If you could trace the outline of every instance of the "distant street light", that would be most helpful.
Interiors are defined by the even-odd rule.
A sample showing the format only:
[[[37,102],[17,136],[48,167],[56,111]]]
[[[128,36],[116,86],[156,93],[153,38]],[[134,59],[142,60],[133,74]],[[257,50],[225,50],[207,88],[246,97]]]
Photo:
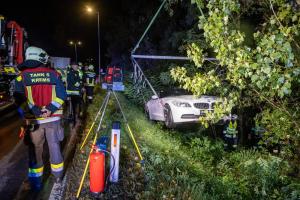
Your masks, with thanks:
[[[80,46],[82,45],[82,42],[80,41],[70,41],[69,43],[72,47],[74,44],[75,54],[75,60],[77,64],[78,60],[77,57],[78,59],[77,50],[77,45]]]
[[[91,7],[87,6],[87,10],[86,8],[87,12],[92,13],[93,11],[93,9]]]
[[[99,53],[98,57],[99,73],[99,82],[101,79],[101,53],[100,38],[100,18],[99,11],[94,11],[94,9],[92,7],[88,6],[86,6],[86,11],[91,14],[95,12],[97,13],[98,25],[98,55]]]

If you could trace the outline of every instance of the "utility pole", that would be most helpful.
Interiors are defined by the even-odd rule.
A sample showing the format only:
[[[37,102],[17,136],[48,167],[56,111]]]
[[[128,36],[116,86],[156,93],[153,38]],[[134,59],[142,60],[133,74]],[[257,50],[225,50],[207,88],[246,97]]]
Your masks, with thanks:
[[[100,39],[100,16],[99,11],[97,11],[98,23],[98,50],[99,56],[98,54],[99,58],[98,56],[99,71],[99,80],[101,83],[101,49],[100,42],[101,44]]]
[[[96,11],[97,15],[97,21],[98,37],[98,62],[99,76],[98,78],[101,83],[101,44],[100,29],[100,14],[98,10]],[[86,6],[86,11],[91,14],[95,12],[95,10],[90,6]]]

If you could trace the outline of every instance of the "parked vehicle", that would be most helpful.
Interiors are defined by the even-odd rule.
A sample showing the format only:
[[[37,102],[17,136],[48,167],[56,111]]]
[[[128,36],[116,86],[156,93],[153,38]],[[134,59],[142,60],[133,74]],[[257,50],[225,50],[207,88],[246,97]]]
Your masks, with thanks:
[[[8,21],[0,14],[0,111],[13,104],[13,100],[12,96],[14,88],[14,80],[19,73],[19,70],[17,69],[17,65],[23,62],[24,58],[24,54],[26,49],[28,45],[27,40],[27,33],[24,28],[14,21]]]
[[[215,104],[218,100],[218,98],[214,96],[205,96],[197,97],[193,95],[177,95],[179,92],[175,92],[166,96],[161,95],[161,99],[155,95],[145,104],[145,109],[148,116],[150,120],[161,121],[165,122],[165,125],[169,128],[174,128],[178,124],[196,122],[198,122],[200,116],[205,116],[206,111],[212,112]]]
[[[102,88],[106,90],[109,89],[113,90],[114,91],[124,91],[123,76],[123,72],[121,67],[115,66],[109,66],[108,68],[107,66],[106,75],[105,73],[104,79],[102,84]]]

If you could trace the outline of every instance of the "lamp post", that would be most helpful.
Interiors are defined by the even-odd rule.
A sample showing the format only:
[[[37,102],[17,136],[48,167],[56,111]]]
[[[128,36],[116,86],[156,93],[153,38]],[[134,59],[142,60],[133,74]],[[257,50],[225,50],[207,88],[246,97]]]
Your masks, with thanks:
[[[75,41],[70,41],[69,43],[72,47],[74,44],[75,54],[75,60],[77,64],[78,60],[77,58],[78,58],[77,48],[77,44],[78,46],[82,45],[82,42],[81,41],[77,41],[73,42]]]
[[[101,81],[101,52],[100,37],[100,16],[99,11],[96,11],[97,15],[98,29],[98,58],[99,74],[99,81]],[[88,6],[87,5],[86,10],[89,13],[93,13],[94,11],[92,7]]]

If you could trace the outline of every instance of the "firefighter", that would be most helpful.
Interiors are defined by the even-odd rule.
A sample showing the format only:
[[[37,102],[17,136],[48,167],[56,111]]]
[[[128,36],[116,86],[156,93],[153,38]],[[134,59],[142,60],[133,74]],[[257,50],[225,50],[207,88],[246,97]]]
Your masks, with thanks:
[[[93,97],[93,92],[95,84],[96,73],[94,71],[94,67],[93,65],[89,65],[85,73],[84,79],[85,83],[86,95],[86,102],[91,103],[92,103]]]
[[[237,147],[237,139],[238,141],[237,134],[238,134],[237,127],[237,121],[235,120],[230,120],[229,124],[223,132],[224,137],[225,141],[224,145],[226,150],[230,150],[238,148]]]
[[[50,156],[51,170],[57,183],[61,182],[63,174],[63,159],[60,147],[60,143],[64,137],[64,133],[61,124],[62,110],[62,106],[66,98],[66,92],[58,73],[54,70],[50,68],[48,63],[49,57],[44,50],[36,47],[28,47],[25,53],[25,61],[17,67],[22,71],[15,81],[15,98],[16,96],[19,102],[22,97],[27,104],[29,112],[26,116],[26,123],[30,126],[29,135],[34,148],[34,157],[28,156],[30,157],[28,178],[31,184],[32,189],[40,190],[42,186],[42,178],[44,166],[42,157],[43,153],[43,147],[45,140],[47,140]]]
[[[84,85],[84,68],[82,63],[80,61],[78,64],[78,71],[82,86]],[[80,107],[83,108],[84,103],[84,99],[85,89],[86,88],[82,87],[81,98]],[[82,110],[84,109],[81,109],[79,115],[81,118],[83,114]]]
[[[82,93],[82,80],[79,73],[78,68],[80,67],[76,64],[78,63],[73,62],[71,65],[71,68],[68,70],[67,75],[67,93],[71,101],[72,113],[73,113],[72,116],[73,127],[75,127],[77,119],[82,111],[81,112]]]

